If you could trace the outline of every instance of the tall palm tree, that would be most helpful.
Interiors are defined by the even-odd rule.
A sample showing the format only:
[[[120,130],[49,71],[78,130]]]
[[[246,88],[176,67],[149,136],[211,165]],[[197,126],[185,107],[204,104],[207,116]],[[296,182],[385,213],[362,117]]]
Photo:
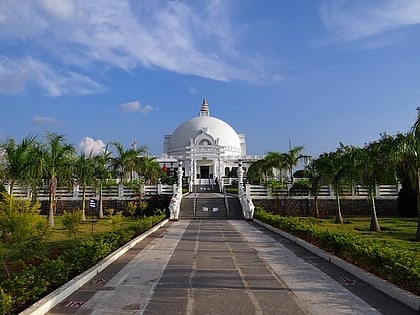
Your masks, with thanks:
[[[144,156],[140,158],[136,167],[137,173],[142,183],[142,179],[144,179],[144,184],[149,184],[156,183],[158,179],[162,176],[162,172],[163,172],[158,162],[153,158],[146,156]]]
[[[33,158],[32,154],[36,140],[36,136],[32,135],[27,135],[18,145],[14,139],[7,140],[6,142],[2,143],[0,148],[4,151],[6,162],[5,166],[3,168],[3,174],[5,181],[9,182],[11,194],[10,203],[12,206],[13,198],[13,188],[16,183],[25,185],[29,183],[30,179],[29,175],[33,164],[32,158]]]
[[[268,165],[266,159],[261,159],[252,163],[249,167],[247,171],[247,178],[250,183],[254,184],[258,183],[262,185],[265,179],[266,182],[268,172],[272,173],[272,167]]]
[[[93,158],[91,154],[87,156],[86,154],[82,153],[76,160],[74,166],[74,174],[79,184],[82,188],[82,211],[81,220],[86,222],[86,186],[92,183],[93,179],[94,167],[93,162]]]
[[[394,138],[394,147],[393,149],[396,166],[397,175],[400,181],[408,177],[408,181],[416,192],[416,201],[419,218],[415,238],[416,241],[420,241],[420,168],[420,115],[407,134],[397,134]]]
[[[112,159],[112,167],[116,174],[122,182],[128,174],[131,182],[133,179],[133,175],[139,163],[140,156],[148,151],[144,145],[138,148],[131,148],[126,150],[122,144],[116,141],[111,142],[111,143],[117,151],[115,156]]]
[[[344,149],[341,147],[334,152],[324,153],[320,155],[319,160],[319,169],[321,173],[329,184],[331,184],[333,188],[336,200],[336,212],[335,223],[342,224],[343,220],[341,212],[340,193],[342,185],[346,181],[348,177],[349,163],[348,154],[346,157]]]
[[[54,207],[56,196],[56,191],[59,180],[68,183],[71,179],[72,162],[74,158],[75,148],[71,145],[67,143],[64,136],[53,133],[46,133],[46,142],[44,145],[43,152],[42,165],[44,173],[49,179],[49,200],[48,223],[49,227],[54,227]]]
[[[282,154],[282,160],[284,164],[285,168],[287,168],[289,175],[290,183],[293,184],[293,169],[298,163],[299,159],[303,158],[305,156],[301,154],[305,147],[301,146],[296,146],[294,147],[289,147],[289,148],[288,152]]]
[[[322,172],[322,168],[320,164],[319,159],[314,159],[310,164],[306,166],[307,173],[309,178],[309,189],[312,196],[314,196],[315,212],[315,217],[319,219],[319,213],[318,194],[324,179],[323,176]]]
[[[419,114],[416,121],[407,135],[407,142],[411,158],[410,161],[411,161],[412,177],[415,184],[417,195],[417,207],[419,215],[418,222],[415,239],[416,241],[420,241],[420,116]]]
[[[262,166],[262,170],[265,174],[267,178],[267,176],[272,176],[274,172],[273,173],[273,169],[279,171],[279,177],[282,182],[284,180],[283,179],[281,175],[281,171],[287,167],[284,153],[280,152],[273,151],[269,151],[264,158],[265,163],[260,166]]]
[[[103,153],[99,155],[94,156],[92,161],[93,167],[93,176],[96,180],[99,185],[99,197],[98,214],[98,218],[101,219],[104,217],[103,210],[103,197],[102,199],[103,191],[103,183],[108,179],[110,179],[111,175],[111,165],[110,167],[111,155],[108,149],[108,144]]]

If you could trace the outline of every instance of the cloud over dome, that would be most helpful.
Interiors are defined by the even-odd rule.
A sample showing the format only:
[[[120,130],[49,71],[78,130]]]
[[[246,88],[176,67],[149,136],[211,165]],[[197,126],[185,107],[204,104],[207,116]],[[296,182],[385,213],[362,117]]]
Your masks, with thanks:
[[[102,154],[105,150],[105,143],[101,140],[100,139],[96,140],[90,137],[84,137],[80,143],[79,142],[79,146],[81,150],[81,152],[87,155],[92,154],[93,156]]]

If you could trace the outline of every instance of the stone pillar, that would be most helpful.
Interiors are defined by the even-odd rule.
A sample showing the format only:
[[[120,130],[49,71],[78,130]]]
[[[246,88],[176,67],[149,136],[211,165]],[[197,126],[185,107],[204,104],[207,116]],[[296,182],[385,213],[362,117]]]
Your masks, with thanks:
[[[119,198],[123,198],[124,196],[124,186],[122,182],[121,181],[118,185],[118,196]]]
[[[243,160],[239,159],[238,164],[238,185],[241,187],[243,187],[243,178],[244,172],[242,166],[242,161]]]
[[[73,190],[72,194],[74,199],[77,199],[78,197],[79,185],[75,183],[73,185]]]
[[[10,184],[6,184],[4,185],[6,192],[6,193],[10,195],[11,193],[11,188]]]
[[[182,179],[183,175],[182,164],[182,160],[179,160],[178,163],[177,176],[178,186],[181,187],[181,191],[182,189]]]

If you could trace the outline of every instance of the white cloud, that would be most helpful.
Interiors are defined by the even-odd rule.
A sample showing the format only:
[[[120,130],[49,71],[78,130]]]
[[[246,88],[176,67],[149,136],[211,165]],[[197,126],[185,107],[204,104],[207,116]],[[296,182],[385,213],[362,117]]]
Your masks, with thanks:
[[[355,40],[379,35],[405,27],[420,24],[420,1],[416,0],[387,0],[377,1],[373,0],[365,1],[355,1],[343,0],[339,1],[333,0],[329,0],[324,2],[321,8],[321,16],[325,25],[334,35],[336,39],[343,40]]]
[[[87,155],[91,154],[95,156],[104,153],[105,149],[106,146],[102,140],[94,140],[93,138],[89,137],[84,137],[80,143],[79,142],[79,146],[81,150],[81,152],[86,154]]]
[[[101,85],[86,76],[74,72],[64,71],[58,71],[52,68],[47,64],[29,57],[18,59],[13,59],[0,55],[0,92],[10,94],[14,94],[19,93],[24,90],[26,85],[32,84],[40,88],[46,94],[50,96],[56,97],[64,95],[83,95],[102,91]]]
[[[29,79],[19,78],[25,82],[31,81],[52,96],[96,92],[101,89],[98,83],[82,74],[84,69],[97,67],[102,70],[110,67],[121,68],[129,71],[138,67],[159,68],[178,73],[198,76],[221,81],[238,80],[253,81],[269,77],[265,74],[267,67],[264,59],[251,56],[250,48],[240,47],[243,27],[233,22],[231,12],[235,12],[235,8],[230,7],[234,3],[217,0],[211,0],[203,2],[190,2],[155,0],[134,1],[124,0],[117,1],[109,0],[88,1],[80,0],[63,0],[58,2],[54,0],[25,1],[3,0],[0,4],[0,43],[21,49],[20,55],[33,56],[34,51],[44,59],[36,62],[44,67],[38,75],[39,81],[33,76]],[[28,65],[26,60],[37,61],[34,57],[13,57],[6,55],[20,69]],[[22,91],[22,84],[15,83],[14,94]],[[8,79],[14,79],[8,70]]]
[[[32,124],[35,125],[48,125],[55,124],[56,122],[56,120],[54,118],[42,116],[37,116],[32,118]]]
[[[142,114],[146,114],[152,111],[157,109],[150,105],[143,105],[138,101],[133,101],[135,102],[124,103],[120,105],[121,110],[125,112],[141,112]]]

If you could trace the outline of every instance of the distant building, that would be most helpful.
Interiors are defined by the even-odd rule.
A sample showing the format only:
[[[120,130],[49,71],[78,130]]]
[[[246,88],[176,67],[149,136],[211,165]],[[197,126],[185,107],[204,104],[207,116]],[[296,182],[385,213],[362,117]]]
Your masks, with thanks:
[[[243,160],[245,169],[250,159],[246,154],[246,142],[244,134],[238,134],[229,124],[222,120],[211,116],[207,101],[204,97],[198,116],[190,119],[180,124],[171,135],[164,135],[163,155],[157,159],[163,168],[177,165],[178,161],[181,161],[184,169],[184,177],[189,179],[190,189],[195,185],[203,186],[220,184],[223,178],[232,177],[237,177],[231,174],[236,174],[239,160]]]

